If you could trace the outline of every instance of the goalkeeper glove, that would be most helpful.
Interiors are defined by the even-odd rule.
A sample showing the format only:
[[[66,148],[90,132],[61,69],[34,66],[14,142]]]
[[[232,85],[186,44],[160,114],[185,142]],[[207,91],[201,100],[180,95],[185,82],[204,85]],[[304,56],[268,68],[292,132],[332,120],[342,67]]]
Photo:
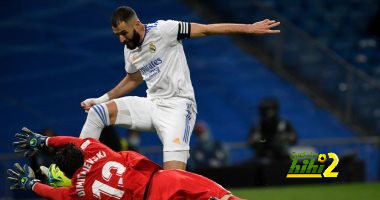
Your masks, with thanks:
[[[24,155],[26,157],[30,157],[34,155],[39,149],[45,146],[46,146],[46,142],[47,136],[43,136],[39,134],[33,132],[27,128],[23,127],[22,129],[22,133],[16,133],[15,137],[19,140],[15,142],[13,142],[13,144],[15,148],[15,152],[25,152]]]
[[[32,171],[31,167],[26,164],[25,164],[23,169],[19,164],[20,163],[15,163],[14,165],[14,169],[8,169],[7,171],[8,175],[7,180],[16,183],[10,187],[11,190],[20,189],[25,190],[32,191],[33,186],[38,182],[41,182],[37,179],[35,179],[35,175],[33,169]]]

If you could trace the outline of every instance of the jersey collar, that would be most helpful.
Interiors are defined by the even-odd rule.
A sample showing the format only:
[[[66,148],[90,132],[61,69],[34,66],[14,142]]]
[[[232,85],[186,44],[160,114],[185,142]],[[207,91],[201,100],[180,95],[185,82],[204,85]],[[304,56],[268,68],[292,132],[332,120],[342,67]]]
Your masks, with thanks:
[[[144,34],[143,38],[141,42],[138,46],[139,47],[141,47],[145,40],[145,39],[147,32],[147,26],[148,25],[144,24]]]

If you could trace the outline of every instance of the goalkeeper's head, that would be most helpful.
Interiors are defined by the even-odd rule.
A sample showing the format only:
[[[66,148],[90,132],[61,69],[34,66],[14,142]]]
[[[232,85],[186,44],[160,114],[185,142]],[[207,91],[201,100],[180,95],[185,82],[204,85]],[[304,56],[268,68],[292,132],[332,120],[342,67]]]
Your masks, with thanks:
[[[84,161],[84,155],[82,151],[74,145],[72,144],[67,144],[62,148],[58,149],[54,157],[56,164],[59,168],[67,177],[71,179],[76,171],[83,165]]]

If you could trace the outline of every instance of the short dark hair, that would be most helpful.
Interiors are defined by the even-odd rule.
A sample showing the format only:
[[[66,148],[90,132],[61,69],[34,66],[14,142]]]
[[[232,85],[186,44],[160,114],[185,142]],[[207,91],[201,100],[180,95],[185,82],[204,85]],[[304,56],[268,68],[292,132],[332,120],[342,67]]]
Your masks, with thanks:
[[[72,177],[77,170],[83,165],[84,161],[84,153],[78,148],[73,144],[67,144],[62,148],[58,149],[54,157],[54,159],[57,165],[60,169],[68,178],[72,178]]]
[[[111,22],[113,27],[117,27],[122,21],[126,22],[132,18],[132,17],[137,16],[135,11],[130,7],[126,6],[120,6],[113,12]]]
[[[276,98],[272,97],[267,97],[260,102],[259,107],[259,112],[261,116],[264,116],[269,117],[269,115],[273,117],[277,117],[279,108],[279,104]]]

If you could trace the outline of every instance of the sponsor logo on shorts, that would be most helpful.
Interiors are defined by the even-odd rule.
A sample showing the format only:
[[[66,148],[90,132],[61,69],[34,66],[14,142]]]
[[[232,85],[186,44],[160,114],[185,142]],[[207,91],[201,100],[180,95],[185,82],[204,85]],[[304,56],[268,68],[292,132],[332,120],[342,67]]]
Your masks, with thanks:
[[[173,142],[175,144],[180,144],[180,139],[178,137],[174,139]]]

